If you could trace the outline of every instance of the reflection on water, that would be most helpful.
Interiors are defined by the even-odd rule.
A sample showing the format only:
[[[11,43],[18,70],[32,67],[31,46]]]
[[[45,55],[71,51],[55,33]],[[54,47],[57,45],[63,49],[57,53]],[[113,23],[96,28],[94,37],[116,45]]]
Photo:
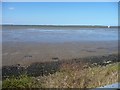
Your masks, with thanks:
[[[3,30],[2,34],[3,36],[3,42],[10,42],[8,41],[13,42],[64,42],[79,41],[77,42],[82,41],[105,41],[114,40],[118,40],[118,32],[117,28],[97,28],[91,29],[93,28],[87,29],[89,28],[85,29],[85,28],[82,30],[77,29],[79,30],[74,30],[74,28],[69,30],[67,30],[63,29],[65,30],[60,29],[62,30],[57,30],[57,28],[52,30],[45,30],[41,29],[29,28],[30,29],[14,30]]]

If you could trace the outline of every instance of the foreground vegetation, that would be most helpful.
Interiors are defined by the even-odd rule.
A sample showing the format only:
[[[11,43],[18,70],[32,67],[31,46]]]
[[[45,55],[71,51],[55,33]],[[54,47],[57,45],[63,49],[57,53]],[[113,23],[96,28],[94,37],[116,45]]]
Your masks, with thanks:
[[[3,85],[2,83],[3,88],[94,88],[117,82],[119,82],[118,79],[118,70],[120,70],[120,67],[118,67],[120,64],[120,63],[113,63],[105,65],[101,65],[93,64],[90,65],[82,63],[63,63],[60,67],[60,69],[56,72],[52,74],[44,75],[35,77],[27,75],[27,74],[20,75],[17,77],[15,76],[9,77],[3,80]]]

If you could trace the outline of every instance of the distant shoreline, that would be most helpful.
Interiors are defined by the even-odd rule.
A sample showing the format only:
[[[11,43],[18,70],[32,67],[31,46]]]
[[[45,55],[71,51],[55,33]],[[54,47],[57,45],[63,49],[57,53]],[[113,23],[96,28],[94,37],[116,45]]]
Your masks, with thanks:
[[[112,28],[120,28],[117,26],[98,26],[96,25],[92,26],[88,25],[90,26],[86,25],[4,25],[0,26],[1,28],[2,26],[2,30],[14,30],[25,29],[23,30],[28,29],[26,30],[33,29],[40,29],[45,30],[43,29],[52,30],[62,30],[60,29],[65,30],[74,30],[72,29],[76,30],[85,29],[83,28],[87,29],[92,28],[93,29],[98,28],[102,28],[106,29],[109,28],[107,29]]]
[[[74,27],[87,28],[109,28],[107,27],[112,28],[116,28],[120,27],[120,26],[106,26],[102,25],[104,26],[100,25],[0,25],[0,26],[4,27],[5,26],[16,26],[14,27],[21,26],[27,26],[40,27]]]

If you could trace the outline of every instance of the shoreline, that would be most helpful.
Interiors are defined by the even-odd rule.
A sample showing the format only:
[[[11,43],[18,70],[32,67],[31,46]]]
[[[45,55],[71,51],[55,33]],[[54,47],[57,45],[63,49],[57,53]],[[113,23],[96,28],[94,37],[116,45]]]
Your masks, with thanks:
[[[9,84],[11,84],[15,81],[11,81],[11,79],[16,81],[14,82],[16,83],[20,81],[22,76],[24,80],[24,78],[27,79],[29,83],[30,82],[34,84],[33,82],[41,83],[36,85],[42,85],[46,84],[47,86],[45,87],[52,87],[48,83],[51,77],[54,83],[57,79],[61,83],[62,83],[65,76],[67,75],[71,80],[75,81],[76,81],[77,87],[81,87],[83,88],[87,86],[85,85],[89,85],[86,87],[97,87],[108,84],[114,83],[119,80],[116,79],[118,74],[117,71],[118,71],[117,64],[119,63],[118,58],[118,42],[116,41],[106,41],[108,42],[102,41],[97,41],[95,42],[75,42],[55,43],[34,43],[30,42],[24,43],[18,42],[2,43],[3,45],[3,60],[2,73],[3,87],[10,86]],[[106,80],[104,81],[103,81],[99,86],[98,81],[102,80],[102,75],[105,76]],[[83,83],[89,82],[90,79],[91,84],[93,81],[93,85],[89,84],[88,84],[81,86],[82,84],[79,85],[79,83]],[[100,74],[99,79],[101,80],[94,80],[94,78],[96,79],[97,78],[99,74],[95,71],[101,72],[102,74]],[[63,81],[69,84],[73,85],[75,84],[71,81]],[[85,79],[85,82],[81,81],[77,81],[79,76],[79,79]],[[62,85],[58,83],[57,85],[61,88],[64,84]],[[111,77],[113,76],[115,77],[111,78],[112,81],[109,80],[109,77]],[[75,76],[75,80],[71,76],[72,73],[74,77]],[[57,86],[53,84],[53,88]],[[77,73],[77,75],[74,75],[74,73]],[[86,80],[86,77],[87,73],[88,75]],[[114,70],[111,72],[112,68]],[[5,84],[9,82],[11,83],[7,84]],[[94,71],[94,77],[93,74],[92,74]],[[29,81],[29,77],[31,81]],[[41,86],[39,87],[43,87],[45,86]],[[65,87],[67,87],[66,84]],[[116,74],[111,74],[114,73]],[[39,86],[34,86],[37,87]]]
[[[44,30],[42,29],[52,30],[50,29],[55,30],[53,29],[57,30],[55,29],[59,30],[64,29],[69,30],[73,30],[70,28],[74,28],[76,30],[84,29],[88,29],[88,31],[90,27],[91,29],[100,28],[106,28],[104,29],[108,28],[112,28],[110,29],[114,28],[112,29],[117,28],[118,30],[119,26],[106,26],[92,25],[0,25],[2,26],[2,30],[7,30],[5,29],[10,30],[14,30],[18,29],[16,30],[25,29],[31,29],[29,28],[34,29],[40,29]]]
[[[19,42],[11,43],[13,42],[7,43],[2,43],[3,48],[2,49],[3,60],[2,64],[3,66],[10,65],[19,64],[23,65],[27,65],[35,62],[39,62],[54,61],[53,58],[58,58],[59,60],[63,60],[77,58],[81,58],[89,56],[107,55],[108,54],[118,53],[118,45],[116,41],[104,42],[105,41],[101,42],[74,42],[56,43],[24,43]]]
[[[29,65],[25,66],[19,64],[6,66],[2,66],[2,78],[4,79],[8,78],[12,76],[18,76],[24,74],[31,76],[38,77],[38,76],[42,76],[46,75],[53,74],[56,72],[59,72],[59,70],[62,66],[63,65],[72,65],[72,64],[79,67],[85,68],[99,66],[105,66],[111,64],[120,62],[118,60],[118,55],[116,54],[111,54],[109,55],[95,56],[80,58],[75,58],[68,60],[59,60],[55,59],[54,61],[38,62],[35,62]],[[67,69],[66,67],[65,69]]]

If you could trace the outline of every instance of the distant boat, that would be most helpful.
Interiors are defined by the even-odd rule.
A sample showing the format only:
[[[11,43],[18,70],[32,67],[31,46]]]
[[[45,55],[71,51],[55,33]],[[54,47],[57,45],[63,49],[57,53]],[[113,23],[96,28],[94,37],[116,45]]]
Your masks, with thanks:
[[[110,28],[110,26],[107,27]]]

